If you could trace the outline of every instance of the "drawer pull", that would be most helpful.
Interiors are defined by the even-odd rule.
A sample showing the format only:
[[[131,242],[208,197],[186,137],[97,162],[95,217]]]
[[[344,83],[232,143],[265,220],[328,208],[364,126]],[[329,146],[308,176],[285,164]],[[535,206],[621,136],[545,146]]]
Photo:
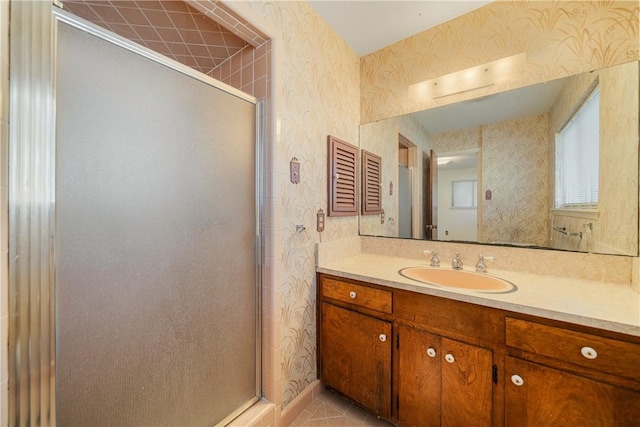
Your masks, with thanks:
[[[446,354],[445,356],[445,360],[449,363],[454,363],[455,361],[455,359],[453,355],[451,354]]]
[[[357,295],[355,291],[351,291],[349,294],[350,298],[355,299]]]
[[[511,376],[511,382],[517,386],[522,386],[524,383],[524,381],[522,377],[516,374],[515,374]]]
[[[427,355],[432,358],[436,356],[436,352],[435,349],[430,347],[430,348],[427,349]]]
[[[596,350],[590,347],[582,347],[581,349],[581,353],[585,358],[590,359],[596,359],[598,354]]]
[[[379,337],[380,341],[382,342],[386,342],[387,338],[388,337],[384,334],[380,334]]]

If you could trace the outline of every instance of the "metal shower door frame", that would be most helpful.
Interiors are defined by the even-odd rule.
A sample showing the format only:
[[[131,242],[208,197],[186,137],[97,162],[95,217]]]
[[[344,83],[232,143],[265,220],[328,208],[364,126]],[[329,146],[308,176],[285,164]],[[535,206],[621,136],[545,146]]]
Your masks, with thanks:
[[[65,12],[48,1],[11,1],[10,69],[8,161],[9,169],[9,360],[9,425],[55,425],[55,234],[56,214],[55,179],[55,110],[56,30],[59,22],[63,22],[255,105],[255,222],[254,239],[256,330],[256,375],[255,397],[221,422],[228,422],[261,398],[261,267],[264,263],[262,230],[263,182],[263,105],[254,97],[150,50]]]

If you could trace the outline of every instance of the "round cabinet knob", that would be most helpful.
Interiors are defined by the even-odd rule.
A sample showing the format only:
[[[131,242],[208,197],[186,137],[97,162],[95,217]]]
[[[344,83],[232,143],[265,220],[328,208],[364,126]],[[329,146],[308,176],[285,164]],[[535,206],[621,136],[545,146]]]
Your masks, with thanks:
[[[511,380],[514,385],[518,386],[522,386],[524,383],[524,381],[522,377],[516,374],[515,374],[511,376]]]
[[[446,354],[445,356],[445,360],[449,363],[454,363],[455,361],[455,359],[453,355],[451,354]]]
[[[596,359],[598,355],[596,350],[590,347],[584,347],[582,348],[581,349],[581,353],[585,358],[590,359]]]
[[[427,355],[432,358],[436,356],[436,352],[435,349],[430,347],[430,348],[427,349]]]
[[[350,298],[355,299],[357,295],[355,291],[351,291],[349,294]]]
[[[380,341],[382,342],[386,342],[387,338],[388,337],[384,334],[380,334],[379,337]]]

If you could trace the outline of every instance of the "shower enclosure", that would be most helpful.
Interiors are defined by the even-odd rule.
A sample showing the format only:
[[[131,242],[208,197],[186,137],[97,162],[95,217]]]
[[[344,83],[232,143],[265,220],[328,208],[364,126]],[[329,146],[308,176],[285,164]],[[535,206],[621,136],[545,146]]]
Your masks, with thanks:
[[[254,99],[192,70],[53,8],[45,2],[12,2],[11,80],[10,181],[10,425],[211,425],[226,422],[259,398],[260,170],[260,107]]]

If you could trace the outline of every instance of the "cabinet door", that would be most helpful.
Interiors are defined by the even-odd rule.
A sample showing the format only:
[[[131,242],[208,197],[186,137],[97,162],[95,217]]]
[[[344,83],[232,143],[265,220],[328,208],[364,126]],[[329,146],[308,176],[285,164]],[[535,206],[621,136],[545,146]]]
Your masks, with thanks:
[[[397,417],[400,424],[406,426],[422,426],[427,427],[440,425],[441,387],[441,337],[401,325],[398,330],[399,338],[398,361],[398,398]]]
[[[492,426],[492,393],[493,389],[492,374],[493,357],[490,350],[466,344],[453,340],[442,338],[442,352],[443,358],[441,371],[442,375],[442,402],[441,406],[443,426]]]
[[[596,427],[640,425],[640,393],[596,381],[515,358],[507,356],[506,360],[505,397],[506,416],[505,421],[508,426],[533,426],[538,427],[563,425],[570,426],[592,426]]]
[[[322,302],[322,323],[321,327],[322,341],[321,355],[322,361],[322,380],[328,385],[341,392],[382,417],[389,418],[391,405],[391,324],[387,322]]]

